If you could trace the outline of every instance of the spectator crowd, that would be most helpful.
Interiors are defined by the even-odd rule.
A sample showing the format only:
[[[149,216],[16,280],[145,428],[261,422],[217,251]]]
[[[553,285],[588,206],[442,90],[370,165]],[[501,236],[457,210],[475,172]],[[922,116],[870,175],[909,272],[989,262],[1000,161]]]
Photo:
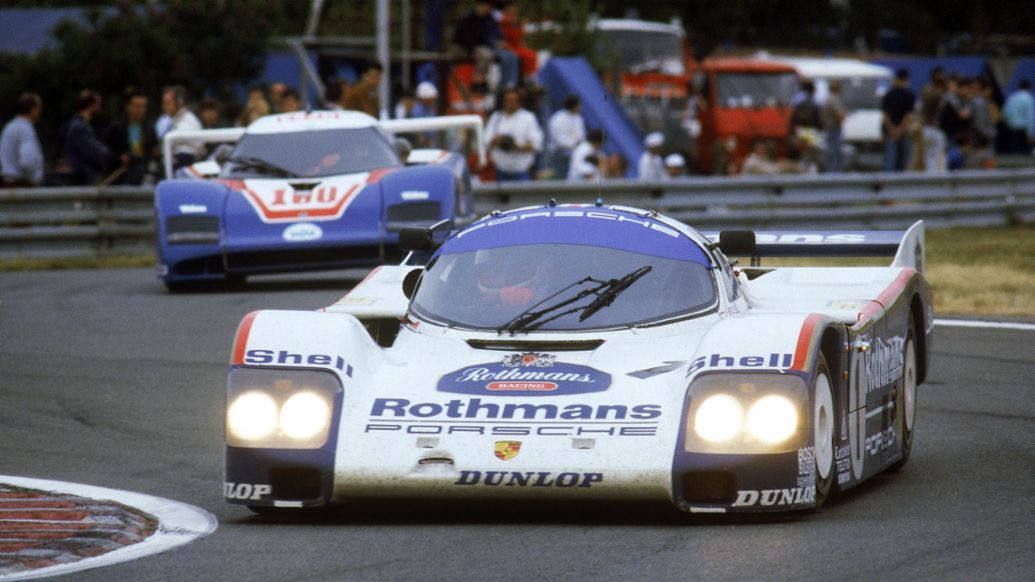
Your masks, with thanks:
[[[459,99],[480,104],[476,112],[484,115],[491,168],[481,176],[502,181],[545,179],[588,181],[634,177],[644,181],[662,181],[690,173],[696,159],[667,145],[663,133],[651,132],[643,138],[643,154],[635,161],[614,152],[602,127],[587,127],[579,95],[566,95],[560,108],[550,112],[543,89],[536,83],[537,53],[523,45],[524,25],[516,0],[478,0],[454,27],[453,48],[457,62],[469,63],[470,75]],[[36,92],[26,92],[18,97],[13,118],[6,120],[0,135],[0,170],[5,188],[50,185],[141,185],[161,180],[160,145],[167,132],[247,125],[264,115],[301,110],[300,93],[283,83],[252,87],[243,104],[206,98],[195,104],[182,86],[168,86],[155,96],[130,87],[122,95],[115,115],[105,107],[101,95],[90,89],[81,90],[52,143],[41,144],[36,128],[46,104]],[[966,78],[935,69],[918,97],[909,87],[908,73],[901,69],[881,101],[884,171],[930,171],[995,167],[994,147],[998,139],[1010,153],[1030,152],[1035,143],[1035,103],[1027,80],[999,106],[993,98],[993,84],[985,77]],[[831,81],[824,101],[818,104],[812,82],[804,81],[792,104],[786,144],[763,138],[751,145],[747,158],[733,171],[748,174],[843,172],[841,127],[846,115],[839,82]],[[377,93],[385,73],[378,64],[370,64],[352,84],[339,79],[325,80],[324,109],[361,111],[376,117],[383,111]],[[418,118],[455,113],[452,78],[448,94],[440,97],[439,86],[425,78],[412,90],[404,90],[390,111],[396,118]],[[175,169],[210,156],[211,149],[199,143],[181,142],[172,151]],[[416,147],[461,147],[458,141],[427,132],[408,136]],[[153,119],[152,101],[157,101],[161,113]]]

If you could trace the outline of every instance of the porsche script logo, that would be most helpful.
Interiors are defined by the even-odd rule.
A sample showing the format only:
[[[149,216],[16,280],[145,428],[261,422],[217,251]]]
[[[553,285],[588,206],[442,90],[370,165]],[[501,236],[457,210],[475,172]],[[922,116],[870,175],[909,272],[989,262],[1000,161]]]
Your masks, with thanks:
[[[521,447],[521,441],[495,441],[495,456],[501,460],[505,461],[510,460],[517,456]]]

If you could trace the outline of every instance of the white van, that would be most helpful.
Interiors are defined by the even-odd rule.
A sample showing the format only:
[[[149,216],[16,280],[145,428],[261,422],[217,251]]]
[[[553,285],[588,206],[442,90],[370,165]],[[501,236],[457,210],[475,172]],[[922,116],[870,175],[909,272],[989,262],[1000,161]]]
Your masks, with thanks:
[[[829,81],[836,80],[841,81],[841,99],[847,113],[842,125],[842,143],[847,146],[845,160],[847,169],[879,169],[883,155],[883,139],[881,130],[882,116],[880,105],[881,99],[890,86],[894,74],[891,68],[853,59],[774,56],[759,56],[789,64],[795,67],[800,77],[814,81],[816,103],[823,104],[829,94]]]

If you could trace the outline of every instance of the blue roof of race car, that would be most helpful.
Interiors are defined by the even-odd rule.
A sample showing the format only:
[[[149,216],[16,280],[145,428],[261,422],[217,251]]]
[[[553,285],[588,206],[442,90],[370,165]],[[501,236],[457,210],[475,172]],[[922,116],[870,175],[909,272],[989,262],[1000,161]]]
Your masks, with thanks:
[[[516,245],[539,244],[571,244],[595,246],[638,253],[670,259],[696,262],[709,267],[710,262],[703,249],[683,233],[649,216],[608,208],[572,205],[531,209],[490,216],[477,221],[448,240],[439,250],[439,254],[453,254]]]

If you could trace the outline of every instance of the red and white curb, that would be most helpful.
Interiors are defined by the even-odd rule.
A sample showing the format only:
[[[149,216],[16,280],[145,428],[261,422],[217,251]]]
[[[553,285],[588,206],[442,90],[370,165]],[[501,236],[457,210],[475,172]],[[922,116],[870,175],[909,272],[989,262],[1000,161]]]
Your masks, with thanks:
[[[194,506],[163,498],[127,491],[66,482],[0,475],[0,580],[23,580],[60,575],[119,563],[166,551],[210,534],[217,528],[218,522],[212,514]]]

